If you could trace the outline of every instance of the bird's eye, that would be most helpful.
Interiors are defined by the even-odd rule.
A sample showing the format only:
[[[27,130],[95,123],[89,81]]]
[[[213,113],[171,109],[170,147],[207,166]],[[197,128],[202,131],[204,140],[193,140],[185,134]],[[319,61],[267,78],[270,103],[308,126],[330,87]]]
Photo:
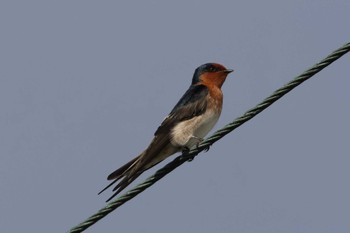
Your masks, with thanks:
[[[209,71],[212,72],[216,72],[217,70],[217,68],[213,66],[211,66],[210,68],[209,66]]]

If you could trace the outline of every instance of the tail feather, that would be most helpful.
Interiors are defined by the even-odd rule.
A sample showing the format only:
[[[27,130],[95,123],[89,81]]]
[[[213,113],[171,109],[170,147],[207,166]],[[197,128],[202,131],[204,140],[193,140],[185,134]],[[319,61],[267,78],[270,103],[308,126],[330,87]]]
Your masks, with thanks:
[[[106,201],[108,202],[117,195],[145,171],[156,165],[167,157],[173,154],[178,151],[178,148],[171,145],[169,140],[170,140],[168,135],[160,137],[161,136],[155,136],[148,148],[138,156],[121,167],[110,174],[107,179],[112,181],[109,185],[102,190],[99,194],[106,190],[114,184],[119,181],[119,182],[113,190],[115,193]]]
[[[98,195],[99,195],[111,186],[119,180],[117,179],[113,181],[99,192]]]
[[[113,189],[115,192],[106,202],[110,201],[112,199],[128,186],[131,183],[137,178],[145,171],[149,169],[159,163],[161,161],[158,161],[150,166],[150,167],[145,168],[141,168],[140,165],[141,164],[136,163],[140,160],[136,160],[136,161],[130,168],[126,170],[126,173],[124,173],[124,177],[123,178]],[[105,189],[111,186],[122,177],[117,177],[119,178],[115,180],[109,185]]]
[[[106,200],[106,202],[108,202],[121,192],[123,190],[139,176],[143,173],[141,172],[136,174],[135,174],[130,177],[129,176],[125,176],[113,189],[113,191],[115,191],[111,197]],[[110,186],[118,180],[114,180],[111,185],[108,186]]]
[[[123,176],[125,175],[126,171],[132,167],[132,166],[137,160],[140,156],[138,156],[136,157],[124,165],[113,172],[109,175],[108,174],[107,180],[118,180]]]
[[[98,195],[100,194],[110,187],[114,184],[124,176],[125,176],[127,172],[134,164],[139,157],[138,155],[137,157],[133,159],[121,167],[110,174],[107,178],[107,180],[114,180],[104,188],[98,193]]]

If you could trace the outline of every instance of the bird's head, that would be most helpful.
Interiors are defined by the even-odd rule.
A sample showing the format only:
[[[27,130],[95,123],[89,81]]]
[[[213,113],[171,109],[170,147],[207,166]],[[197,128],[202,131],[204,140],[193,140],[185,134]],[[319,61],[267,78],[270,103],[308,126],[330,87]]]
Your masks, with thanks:
[[[215,63],[207,63],[198,67],[195,71],[193,76],[192,83],[191,85],[195,85],[201,83],[212,85],[214,85],[220,88],[223,84],[226,78],[229,73],[234,72],[232,71],[234,70],[225,68],[223,65]]]

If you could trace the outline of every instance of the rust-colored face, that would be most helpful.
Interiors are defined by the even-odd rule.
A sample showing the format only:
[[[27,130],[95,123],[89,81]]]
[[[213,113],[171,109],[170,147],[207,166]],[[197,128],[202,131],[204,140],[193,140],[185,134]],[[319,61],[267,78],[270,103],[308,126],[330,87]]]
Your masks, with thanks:
[[[234,70],[228,69],[226,69],[223,65],[214,63],[209,63],[203,70],[199,77],[200,82],[201,82],[207,85],[211,86],[211,85],[221,88],[228,74],[232,72]]]

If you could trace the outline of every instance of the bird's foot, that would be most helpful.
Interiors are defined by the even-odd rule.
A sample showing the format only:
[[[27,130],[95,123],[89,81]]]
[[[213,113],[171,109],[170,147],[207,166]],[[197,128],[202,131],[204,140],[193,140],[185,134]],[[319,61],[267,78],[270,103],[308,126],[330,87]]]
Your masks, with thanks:
[[[183,154],[187,154],[190,150],[188,147],[184,146],[183,148],[182,146],[182,152]]]
[[[185,156],[186,155],[189,153],[190,149],[191,148],[189,148],[185,146],[185,147],[182,148],[182,152]],[[196,156],[191,156],[186,160],[189,162],[191,162],[194,158]]]
[[[205,146],[203,150],[205,151],[203,152],[208,152],[210,148],[210,145],[206,145],[208,146]]]

